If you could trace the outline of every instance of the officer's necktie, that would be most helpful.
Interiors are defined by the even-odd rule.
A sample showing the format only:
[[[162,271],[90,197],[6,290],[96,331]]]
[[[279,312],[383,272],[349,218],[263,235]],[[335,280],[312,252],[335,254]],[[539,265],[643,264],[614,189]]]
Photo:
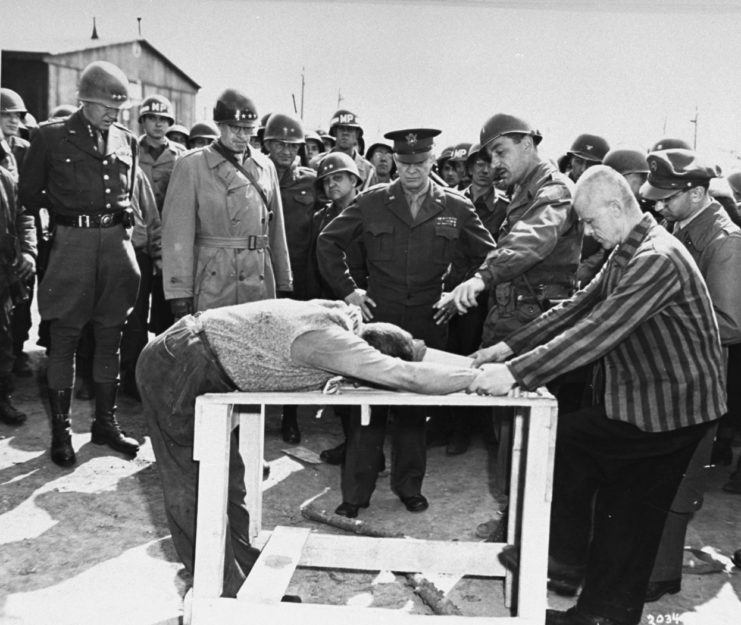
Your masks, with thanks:
[[[97,151],[103,156],[106,152],[106,138],[101,130],[96,129],[95,133],[97,146]]]

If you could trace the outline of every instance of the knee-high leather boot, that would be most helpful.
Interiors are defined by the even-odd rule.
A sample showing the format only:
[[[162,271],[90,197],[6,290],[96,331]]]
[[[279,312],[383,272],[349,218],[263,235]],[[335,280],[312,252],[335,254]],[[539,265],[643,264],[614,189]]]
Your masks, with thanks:
[[[91,439],[92,443],[100,445],[106,444],[114,450],[129,456],[135,456],[139,449],[139,445],[135,438],[129,437],[121,430],[116,418],[116,398],[119,384],[114,383],[95,383],[95,415],[91,430]]]
[[[51,427],[52,431],[51,456],[53,462],[62,467],[68,467],[74,465],[76,461],[76,457],[71,441],[70,407],[72,388],[64,389],[49,389],[48,394],[51,411]]]

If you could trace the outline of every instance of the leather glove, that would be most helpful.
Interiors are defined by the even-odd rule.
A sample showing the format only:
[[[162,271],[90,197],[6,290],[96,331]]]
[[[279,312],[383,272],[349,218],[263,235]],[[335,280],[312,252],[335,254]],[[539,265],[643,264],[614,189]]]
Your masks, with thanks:
[[[178,298],[170,300],[170,305],[171,311],[176,319],[179,319],[194,312],[193,307],[193,298]]]

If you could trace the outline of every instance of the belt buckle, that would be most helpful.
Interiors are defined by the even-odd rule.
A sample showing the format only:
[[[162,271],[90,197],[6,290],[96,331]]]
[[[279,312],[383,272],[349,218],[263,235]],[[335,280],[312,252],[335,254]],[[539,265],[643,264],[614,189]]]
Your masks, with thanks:
[[[101,216],[100,221],[100,225],[103,227],[107,227],[112,224],[113,219],[113,215],[109,213],[110,214],[105,214]]]
[[[248,238],[248,245],[247,249],[251,251],[256,250],[257,248],[257,239],[256,235],[249,235]]]
[[[86,214],[83,214],[78,216],[78,223],[79,227],[89,228],[90,226],[90,216]]]

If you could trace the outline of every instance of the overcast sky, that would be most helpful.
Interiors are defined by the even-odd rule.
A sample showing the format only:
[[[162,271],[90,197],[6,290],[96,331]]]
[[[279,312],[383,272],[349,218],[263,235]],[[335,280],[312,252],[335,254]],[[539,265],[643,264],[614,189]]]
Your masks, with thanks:
[[[615,2],[578,0],[548,1],[338,1],[155,0],[77,0],[73,3],[54,0],[1,0],[0,46],[10,48],[24,28],[34,28],[34,42],[42,35],[89,38],[94,15],[101,41],[137,36],[137,17],[142,17],[142,35],[203,87],[197,103],[199,112],[209,111],[218,92],[227,86],[240,88],[255,99],[260,113],[293,110],[292,93],[300,108],[302,67],[306,76],[304,119],[308,128],[326,127],[342,96],[341,106],[358,113],[370,142],[389,130],[411,126],[431,126],[443,129],[440,144],[477,140],[481,124],[494,113],[505,112],[525,117],[545,134],[541,150],[551,157],[564,152],[579,132],[602,134],[613,145],[647,147],[666,134],[693,140],[695,109],[699,110],[697,147],[729,162],[734,150],[741,150],[741,1],[652,0]]]

